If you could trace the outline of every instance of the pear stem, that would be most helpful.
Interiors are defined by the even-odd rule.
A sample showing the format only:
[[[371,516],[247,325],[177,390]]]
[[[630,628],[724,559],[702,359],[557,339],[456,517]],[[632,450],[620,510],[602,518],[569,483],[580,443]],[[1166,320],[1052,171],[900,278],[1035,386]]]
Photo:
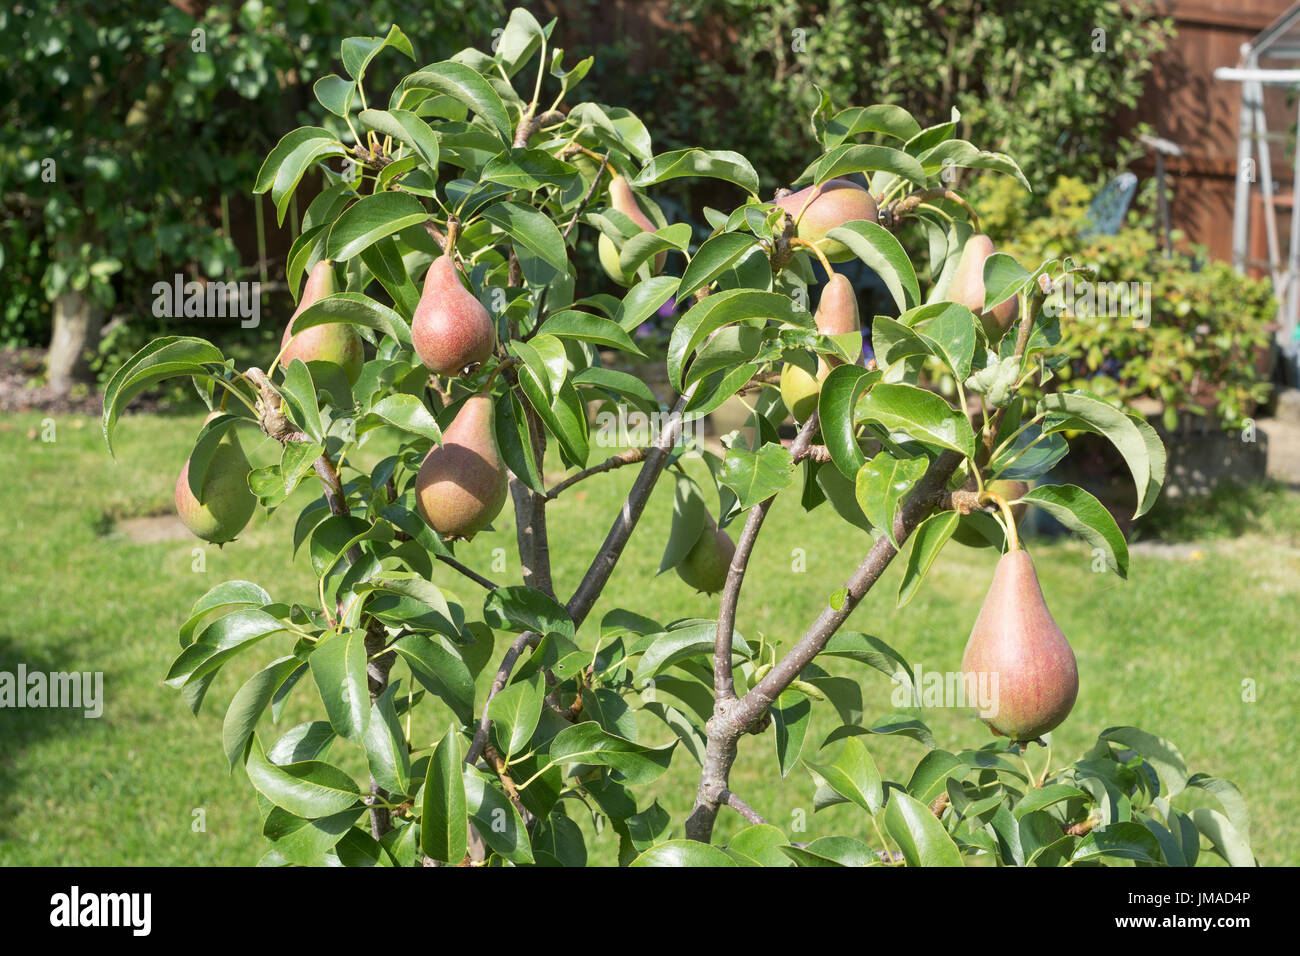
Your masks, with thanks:
[[[1020,550],[1020,545],[1017,532],[1015,519],[1010,506],[1004,497],[996,492],[985,490],[979,494],[979,502],[982,504],[993,503],[1000,509],[1005,520],[1008,539],[1008,553]]]
[[[798,246],[808,248],[814,253],[824,269],[827,275],[828,280],[835,275],[834,271],[822,250],[815,243],[796,237],[789,240],[792,246]]]

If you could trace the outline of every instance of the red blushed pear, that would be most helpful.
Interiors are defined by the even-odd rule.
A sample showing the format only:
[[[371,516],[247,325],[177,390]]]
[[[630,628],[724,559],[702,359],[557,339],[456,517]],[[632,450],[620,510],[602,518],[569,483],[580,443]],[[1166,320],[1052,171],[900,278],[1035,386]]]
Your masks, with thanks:
[[[463,284],[453,256],[445,254],[435,259],[427,272],[421,296],[414,313],[411,328],[413,346],[421,361],[434,372],[448,376],[460,376],[467,367],[481,365],[492,355],[497,343],[496,328],[488,312],[474,295]]]
[[[817,355],[815,375],[806,368],[792,362],[786,362],[782,369],[780,381],[780,390],[784,402],[797,422],[804,422],[816,409],[821,385],[833,367],[843,363],[838,357]],[[856,294],[850,281],[842,274],[836,273],[831,276],[822,292],[814,318],[817,329],[825,335],[838,335],[861,331],[860,316]]]
[[[613,174],[608,187],[611,207],[629,218],[643,231],[654,232],[657,228],[647,215],[642,211],[628,182],[621,174]],[[613,281],[626,285],[632,278],[622,272],[619,262],[620,249],[610,237],[601,232],[598,241],[598,254],[602,267]],[[666,257],[666,251],[655,254],[653,271],[657,273],[662,270]]]
[[[841,262],[853,258],[853,253],[840,242],[826,238],[828,231],[853,221],[864,220],[877,223],[879,215],[878,205],[868,191],[854,182],[844,179],[832,179],[820,185],[807,187],[775,202],[798,222],[796,235],[801,239],[814,243],[830,262]]]
[[[424,459],[416,478],[416,492],[419,510],[426,523],[444,537],[470,539],[489,524],[499,514],[507,497],[508,475],[495,435],[493,406],[490,394],[484,391],[467,398],[444,433],[442,444],[433,448]]]
[[[986,291],[983,274],[986,261],[996,251],[992,241],[986,234],[976,233],[969,238],[965,244],[949,287],[948,299],[967,307],[980,319],[990,340],[996,343],[1019,316],[1019,301],[1014,295],[988,310],[984,309]]]
[[[1000,558],[990,589],[973,628],[963,656],[962,670],[967,676],[967,686],[987,686],[992,695],[994,713],[980,715],[993,731],[1020,743],[1033,740],[1059,726],[1070,713],[1078,692],[1077,664],[1072,649],[1048,610],[1030,556],[1019,548],[1013,538],[1011,550]]]
[[[355,384],[360,374],[364,358],[362,340],[356,328],[350,324],[334,323],[314,326],[291,336],[292,322],[311,306],[336,292],[337,288],[331,260],[322,260],[316,264],[309,275],[298,305],[282,337],[280,365],[286,368],[295,358],[304,362],[321,361],[334,363],[342,368],[350,384]]]

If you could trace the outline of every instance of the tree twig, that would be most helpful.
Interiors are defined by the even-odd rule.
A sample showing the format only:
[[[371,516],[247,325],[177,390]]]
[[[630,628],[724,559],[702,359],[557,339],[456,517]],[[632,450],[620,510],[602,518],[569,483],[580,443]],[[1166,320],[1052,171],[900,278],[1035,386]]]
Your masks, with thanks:
[[[499,585],[448,555],[436,554],[435,558],[453,568],[466,577],[490,591],[499,589]]]
[[[644,461],[646,453],[646,448],[636,447],[627,450],[617,455],[611,456],[599,464],[585,469],[562,480],[546,492],[546,499],[552,500],[565,490],[588,477],[613,470],[631,464]]]
[[[714,651],[714,674],[715,714],[719,703],[735,699],[732,654],[735,619],[740,592],[754,544],[764,521],[777,496],[773,495],[751,508],[737,543],[735,552],[730,564],[720,600]],[[791,449],[792,456],[801,456],[809,446],[818,426],[818,415],[814,412],[803,425]]]

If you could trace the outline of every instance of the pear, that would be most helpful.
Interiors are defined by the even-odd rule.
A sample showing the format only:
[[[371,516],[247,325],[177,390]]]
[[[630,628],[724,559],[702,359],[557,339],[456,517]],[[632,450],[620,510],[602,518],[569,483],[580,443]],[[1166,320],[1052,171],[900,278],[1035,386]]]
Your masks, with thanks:
[[[854,182],[844,179],[832,179],[818,186],[807,187],[775,202],[797,221],[797,237],[816,244],[830,262],[842,262],[854,257],[849,249],[836,240],[827,239],[826,235],[830,230],[856,220],[878,221],[878,205],[868,191]]]
[[[987,486],[988,490],[998,494],[1008,502],[1012,502],[1023,496],[1030,490],[1027,482],[1020,480],[1001,479],[992,482]],[[1011,510],[1015,521],[1019,523],[1027,512],[1028,504],[1023,502],[1018,504],[1011,504]]]
[[[362,340],[356,328],[350,324],[336,323],[314,326],[290,337],[293,320],[318,301],[336,292],[337,288],[331,260],[321,260],[311,271],[304,286],[301,298],[282,337],[281,365],[286,368],[295,358],[304,362],[321,361],[334,363],[342,368],[350,384],[356,384],[364,359]]]
[[[964,652],[961,668],[969,680],[986,674],[996,713],[982,718],[996,732],[1018,742],[1032,741],[1058,726],[1070,713],[1078,692],[1077,664],[1072,649],[1048,610],[1029,554],[1015,549],[1001,556],[991,585]]]
[[[196,536],[212,543],[221,544],[234,540],[244,529],[252,516],[257,500],[247,483],[251,467],[232,426],[221,439],[210,460],[203,482],[200,499],[196,499],[189,486],[188,473],[190,462],[188,457],[176,481],[174,497],[177,513],[183,524]],[[205,425],[222,413],[214,411],[205,418]]]
[[[698,591],[710,594],[720,591],[725,584],[730,564],[735,553],[735,546],[729,535],[718,527],[711,516],[706,515],[706,523],[695,543],[675,569],[682,581]]]
[[[948,299],[972,310],[980,319],[991,342],[997,342],[1018,317],[1018,297],[1012,296],[989,310],[984,309],[986,291],[983,276],[985,261],[996,251],[992,240],[984,233],[975,233],[965,243],[949,287]]]
[[[815,375],[795,362],[785,362],[780,379],[780,389],[783,401],[797,422],[804,422],[816,409],[821,385],[833,367],[844,363],[838,357],[818,355]],[[860,317],[857,298],[850,281],[843,274],[836,273],[830,278],[821,294],[814,320],[819,331],[827,335],[837,335],[860,331]]]
[[[488,312],[474,295],[463,284],[453,256],[444,254],[434,260],[427,271],[421,296],[414,313],[411,328],[412,342],[417,355],[428,368],[441,375],[458,376],[468,367],[482,364],[492,355],[497,343],[496,328]]]
[[[416,492],[419,509],[426,523],[444,537],[470,539],[492,521],[500,512],[507,497],[508,475],[499,450],[494,428],[494,410],[490,393],[474,394],[464,402],[451,424],[443,434],[442,444],[433,448],[424,459],[416,478]]]
[[[657,228],[654,224],[638,205],[634,194],[626,178],[619,174],[613,174],[608,188],[611,208],[631,218],[641,230],[653,232]],[[607,274],[615,282],[625,285],[630,283],[631,277],[623,272],[619,263],[620,249],[610,237],[601,232],[598,241],[598,253],[601,264]],[[667,252],[659,252],[654,258],[654,272],[658,273],[663,267]]]

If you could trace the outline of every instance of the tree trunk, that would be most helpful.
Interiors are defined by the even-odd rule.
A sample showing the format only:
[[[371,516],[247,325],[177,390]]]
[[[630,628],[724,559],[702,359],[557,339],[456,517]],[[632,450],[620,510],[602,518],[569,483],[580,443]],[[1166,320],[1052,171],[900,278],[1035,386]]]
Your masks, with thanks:
[[[102,322],[102,311],[82,292],[68,290],[57,298],[54,304],[52,336],[47,358],[48,386],[55,395],[66,395],[75,383],[92,381],[86,355],[96,347]]]

